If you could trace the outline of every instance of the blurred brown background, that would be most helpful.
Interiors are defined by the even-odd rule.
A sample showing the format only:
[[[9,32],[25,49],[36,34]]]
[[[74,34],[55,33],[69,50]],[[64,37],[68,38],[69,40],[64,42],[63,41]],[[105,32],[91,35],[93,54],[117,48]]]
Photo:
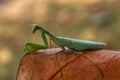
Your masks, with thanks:
[[[117,50],[119,50],[120,45],[119,41],[120,41],[119,33],[120,35],[120,0],[0,0],[0,80],[15,80],[16,75],[18,67],[20,60],[25,53],[22,49],[23,49],[24,45],[24,43],[31,41],[31,42],[42,43],[40,38],[39,33],[34,35],[32,34],[29,26],[33,23],[39,24],[54,34],[60,36],[75,38],[92,40],[106,42],[108,46],[108,49]]]

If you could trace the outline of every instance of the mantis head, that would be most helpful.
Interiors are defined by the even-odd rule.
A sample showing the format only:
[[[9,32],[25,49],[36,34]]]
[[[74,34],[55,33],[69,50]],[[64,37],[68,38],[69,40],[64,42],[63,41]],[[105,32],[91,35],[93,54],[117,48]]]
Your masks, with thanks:
[[[35,33],[36,30],[42,31],[41,32],[46,34],[50,37],[54,39],[56,37],[49,32],[40,26],[36,24],[32,24],[31,27],[33,33]]]
[[[39,30],[43,32],[45,32],[47,31],[40,26],[36,24],[32,24],[31,27],[33,33],[35,33],[36,30]]]
[[[33,33],[36,33],[34,32],[38,29],[38,25],[36,24],[32,24],[31,27]]]

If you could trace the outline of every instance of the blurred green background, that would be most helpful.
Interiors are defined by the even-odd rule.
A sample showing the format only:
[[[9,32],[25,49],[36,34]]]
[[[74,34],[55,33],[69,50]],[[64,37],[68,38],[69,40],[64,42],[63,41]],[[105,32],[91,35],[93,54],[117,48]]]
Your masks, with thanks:
[[[119,42],[120,40],[120,0],[0,0],[0,80],[15,80],[15,79],[20,61],[20,59],[26,54],[23,50],[24,44],[29,41],[35,42],[38,43],[42,43],[42,42],[38,34],[32,35],[31,31],[29,26],[33,23],[39,24],[43,26],[48,30],[56,35],[61,36],[75,38],[91,40],[103,42],[107,43],[107,48],[110,49],[115,50],[119,50],[120,44]]]

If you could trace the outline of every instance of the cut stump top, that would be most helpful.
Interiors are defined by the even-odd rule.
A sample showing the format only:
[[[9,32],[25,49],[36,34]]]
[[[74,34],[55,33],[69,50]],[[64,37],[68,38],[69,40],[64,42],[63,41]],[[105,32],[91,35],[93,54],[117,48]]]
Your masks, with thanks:
[[[87,57],[91,61],[95,64],[100,68],[104,75],[104,77],[101,75],[99,70],[92,64],[86,59],[82,56],[69,50],[67,50],[57,55],[59,60],[60,65],[62,69],[63,75],[62,79],[60,73],[60,68],[56,61],[55,56],[54,54],[60,51],[62,49],[58,48],[48,48],[50,49],[40,50],[39,50],[35,52],[29,54],[24,55],[20,62],[16,80],[120,80],[120,52],[118,51],[107,50],[103,49],[99,50],[88,50],[82,51],[83,55]]]

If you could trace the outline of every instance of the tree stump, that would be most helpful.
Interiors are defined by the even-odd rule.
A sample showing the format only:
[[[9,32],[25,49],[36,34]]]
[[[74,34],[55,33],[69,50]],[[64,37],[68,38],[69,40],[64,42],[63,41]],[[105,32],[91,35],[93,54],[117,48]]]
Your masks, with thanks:
[[[17,75],[17,79],[15,80],[120,80],[120,52],[118,51],[107,50],[103,49],[99,50],[88,50],[82,51],[83,55],[85,56],[95,64],[99,67],[104,75],[104,76],[101,75],[99,70],[92,64],[86,59],[81,55],[75,53],[69,50],[65,50],[65,51],[57,55],[58,57],[61,68],[60,70],[60,67],[58,65],[54,54],[57,52],[58,52],[62,49],[58,48],[49,48],[49,49],[34,51],[36,52],[26,54],[21,60],[18,71]],[[62,69],[63,77],[61,77],[60,72]]]

